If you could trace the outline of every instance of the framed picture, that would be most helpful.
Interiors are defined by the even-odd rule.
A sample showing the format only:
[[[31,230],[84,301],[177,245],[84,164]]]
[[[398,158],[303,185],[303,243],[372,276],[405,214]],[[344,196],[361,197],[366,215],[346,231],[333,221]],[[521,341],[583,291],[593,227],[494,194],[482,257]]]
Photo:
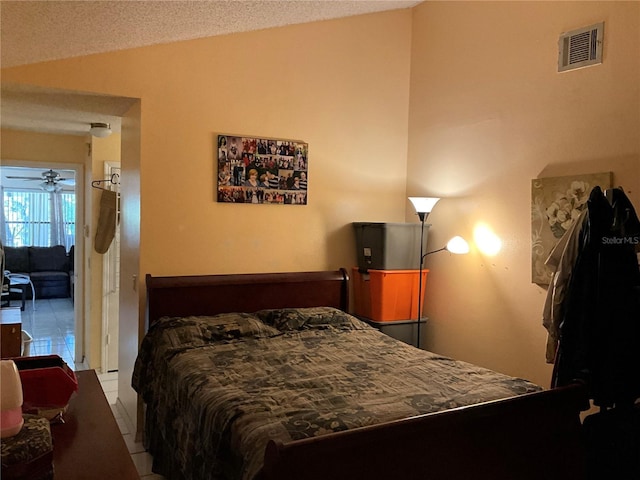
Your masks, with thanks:
[[[216,152],[217,176],[215,180],[218,202],[229,203],[299,205],[306,205],[308,200],[308,144],[300,141],[232,135],[218,135]]]
[[[554,247],[587,206],[587,201],[592,190],[595,186],[599,186],[604,190],[611,187],[612,181],[612,172],[603,173],[532,179],[531,193],[532,197],[531,215],[532,225],[532,282],[537,284],[546,285],[550,283],[554,272],[545,265],[546,260]]]

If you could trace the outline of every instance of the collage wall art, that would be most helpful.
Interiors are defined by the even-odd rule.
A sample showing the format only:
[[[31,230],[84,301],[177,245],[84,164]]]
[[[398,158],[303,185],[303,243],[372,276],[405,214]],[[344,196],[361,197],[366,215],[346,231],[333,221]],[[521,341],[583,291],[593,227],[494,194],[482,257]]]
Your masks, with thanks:
[[[227,203],[307,205],[308,173],[308,144],[298,141],[231,135],[217,135],[217,201]]]

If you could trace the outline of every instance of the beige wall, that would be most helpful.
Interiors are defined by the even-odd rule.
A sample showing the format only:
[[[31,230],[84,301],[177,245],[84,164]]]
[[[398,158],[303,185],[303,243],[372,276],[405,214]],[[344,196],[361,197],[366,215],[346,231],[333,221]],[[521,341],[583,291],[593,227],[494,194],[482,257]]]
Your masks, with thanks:
[[[16,160],[36,162],[71,163],[84,165],[88,153],[87,142],[86,138],[70,135],[59,135],[13,130],[3,128],[0,132],[0,157],[3,163],[7,161]]]
[[[123,275],[137,275],[142,307],[144,273],[160,275],[320,270],[353,265],[356,261],[352,221],[403,221],[405,206],[411,27],[411,10],[390,12],[130,50],[2,70],[3,81],[140,98],[139,191],[140,212],[139,261],[131,244],[122,249]],[[214,194],[214,142],[216,133],[232,133],[303,140],[309,143],[309,202],[308,206],[242,205],[216,203]],[[135,321],[128,307],[121,315],[121,341],[120,368],[129,373],[137,340],[130,326]],[[124,147],[126,133],[123,129],[122,169],[130,168]],[[119,396],[129,398],[129,392],[120,388]],[[128,239],[123,231],[122,241],[131,243],[139,238]],[[132,290],[131,279],[120,284]],[[129,222],[125,209],[122,222]]]
[[[410,10],[390,12],[105,54],[2,70],[3,80],[142,98],[141,140],[142,270],[158,274],[246,272],[331,268],[353,263],[351,220],[399,221],[404,217],[410,28]],[[310,144],[309,205],[301,208],[218,204],[214,200],[213,134],[221,132],[300,139]]]
[[[483,223],[503,240],[502,252],[493,257],[483,256],[475,247],[468,256],[455,256],[443,253],[426,258],[430,269],[426,297],[426,313],[430,318],[425,337],[426,348],[549,385],[551,368],[543,362],[546,332],[541,325],[541,314],[546,290],[531,283],[531,180],[539,177],[613,171],[615,185],[622,185],[636,206],[640,201],[640,2],[427,2],[414,9],[407,193],[443,197],[429,218],[432,248],[440,246],[457,233],[471,239],[476,225]],[[562,32],[605,21],[604,64],[561,74],[557,73],[557,39]]]

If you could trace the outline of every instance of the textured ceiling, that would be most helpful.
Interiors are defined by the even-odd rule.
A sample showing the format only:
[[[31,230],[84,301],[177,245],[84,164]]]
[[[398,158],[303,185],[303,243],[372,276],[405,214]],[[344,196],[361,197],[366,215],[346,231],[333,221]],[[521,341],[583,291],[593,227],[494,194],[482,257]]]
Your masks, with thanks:
[[[251,1],[238,0],[196,1],[167,0],[163,1],[11,1],[1,0],[0,5],[0,40],[2,44],[1,63],[3,68],[32,63],[150,45],[329,19],[415,6],[419,1],[388,0],[384,1],[354,0],[299,0],[279,1],[273,0]]]
[[[388,0],[384,1],[354,0],[276,0],[248,1],[243,0],[141,1],[137,0],[15,1],[0,0],[0,65],[4,68],[85,55],[212,36],[412,7],[421,1]],[[120,128],[120,116],[128,110],[134,100],[68,92],[50,91],[3,84],[0,94],[2,102],[0,125],[6,128],[64,134],[86,135],[91,122],[109,122],[116,133]]]

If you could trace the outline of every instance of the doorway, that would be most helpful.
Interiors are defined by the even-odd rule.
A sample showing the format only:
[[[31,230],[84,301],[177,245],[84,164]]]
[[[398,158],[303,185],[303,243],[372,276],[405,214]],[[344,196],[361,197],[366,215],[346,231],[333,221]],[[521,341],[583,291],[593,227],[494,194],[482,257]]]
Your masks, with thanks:
[[[140,204],[141,126],[142,117],[141,99],[113,96],[102,93],[67,91],[53,88],[33,87],[25,84],[9,85],[2,84],[2,106],[12,100],[13,110],[43,126],[37,132],[71,136],[80,135],[87,140],[89,123],[98,121],[110,123],[113,132],[121,134],[121,163],[125,181],[121,183],[121,208],[123,212],[122,231],[120,246],[120,283],[119,316],[125,320],[119,323],[118,346],[118,411],[123,413],[128,425],[135,426],[142,417],[138,411],[139,399],[130,382],[138,349],[138,339],[141,333],[140,302]],[[117,158],[110,154],[104,156],[97,152],[100,142],[92,140],[81,171],[77,175],[76,195],[83,200],[77,218],[84,222],[75,249],[76,268],[74,309],[81,309],[76,314],[76,338],[84,340],[76,342],[76,357],[84,360],[84,368],[97,368],[101,360],[101,336],[100,314],[95,319],[92,314],[101,308],[91,308],[100,302],[101,288],[93,289],[94,285],[101,283],[102,273],[96,278],[90,269],[102,264],[102,259],[93,257],[93,238],[91,227],[96,219],[95,206],[90,185],[98,177],[102,177],[102,165],[92,163],[93,157],[97,161]],[[22,147],[27,144],[24,140],[11,142],[11,149],[4,149],[3,154],[14,151],[13,158],[31,158],[30,167],[41,161],[39,148],[36,157],[32,155],[34,148],[30,144],[28,150]],[[3,115],[1,124],[17,139],[31,137],[31,132],[24,131],[20,125],[12,125],[10,116]],[[42,142],[38,137],[34,143],[39,147]]]
[[[32,246],[45,247],[63,245],[68,267],[64,267],[68,276],[68,286],[60,285],[60,272],[54,272],[56,280],[54,286],[47,282],[39,294],[30,280],[31,288],[27,289],[33,300],[26,302],[21,313],[23,328],[29,334],[24,336],[26,341],[24,354],[37,355],[58,354],[70,365],[81,366],[84,360],[84,326],[82,320],[82,302],[75,302],[74,298],[82,298],[83,290],[77,279],[82,277],[81,269],[72,266],[82,264],[82,227],[75,228],[82,224],[83,212],[83,166],[78,164],[31,162],[4,160],[0,169],[2,177],[3,215],[3,243],[7,246],[28,247]],[[41,254],[47,254],[45,249]]]

